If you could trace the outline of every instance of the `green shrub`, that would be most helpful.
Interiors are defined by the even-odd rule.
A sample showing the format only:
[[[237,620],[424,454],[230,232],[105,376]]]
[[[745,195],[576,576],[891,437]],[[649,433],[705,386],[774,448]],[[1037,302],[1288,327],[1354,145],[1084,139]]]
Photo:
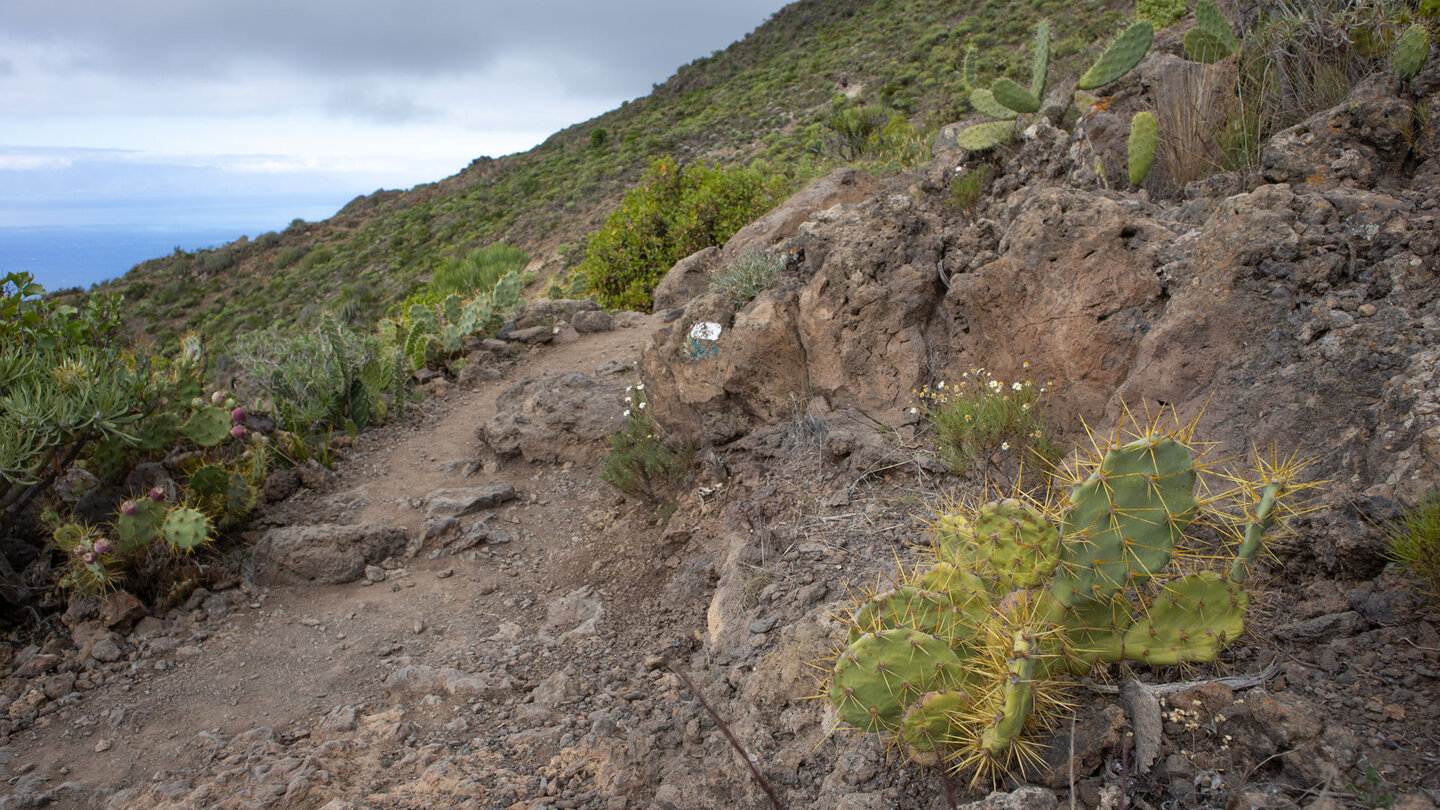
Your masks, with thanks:
[[[290,267],[300,260],[307,252],[309,248],[298,246],[291,246],[283,248],[276,252],[272,261],[273,265],[276,269],[284,269]]]
[[[973,215],[984,190],[985,185],[993,170],[993,165],[985,161],[972,167],[951,184],[949,204],[959,209],[968,216]]]
[[[842,99],[833,109],[825,124],[827,135],[821,147],[822,152],[839,160],[849,162],[876,155],[880,148],[883,131],[890,118],[885,110],[877,106],[857,107],[845,105]]]
[[[1171,26],[1184,17],[1188,12],[1187,0],[1137,0],[1135,15],[1137,19],[1144,20],[1151,22],[1157,30]]]
[[[510,272],[523,270],[529,256],[521,249],[502,243],[496,243],[472,251],[461,259],[449,259],[434,271],[427,286],[429,292],[439,301],[452,292],[463,296],[492,290],[501,277]]]
[[[1007,382],[997,379],[984,368],[977,368],[963,374],[958,385],[950,385],[942,381],[934,388],[926,387],[917,393],[921,403],[912,410],[931,424],[936,434],[937,454],[940,460],[956,474],[964,474],[978,462],[988,459],[998,452],[1023,459],[1030,455],[1036,456],[1047,465],[1052,465],[1060,458],[1060,453],[1045,429],[1038,413],[1039,398],[1049,386],[1037,386],[1029,380]]]
[[[1433,598],[1440,599],[1440,490],[1433,490],[1416,506],[1408,511],[1388,529],[1387,555],[1393,560],[1400,563],[1412,576],[1416,578]]]
[[[652,289],[676,261],[704,247],[718,245],[777,203],[781,190],[779,181],[752,169],[725,169],[704,164],[679,165],[669,157],[654,160],[637,187],[627,193],[619,209],[610,215],[603,227],[590,235],[586,255],[579,267],[587,276],[601,304],[608,308],[648,310],[653,302]]]
[[[126,345],[120,329],[121,296],[91,295],[81,307],[54,303],[28,274],[11,274],[0,280],[0,518],[0,540],[14,541],[37,529],[29,506],[42,493],[57,491],[61,499],[41,516],[59,553],[60,586],[88,593],[102,592],[124,578],[130,560],[158,546],[183,555],[212,539],[214,529],[232,526],[254,507],[256,486],[265,474],[269,457],[262,439],[250,436],[241,424],[245,414],[224,391],[202,396],[207,357],[197,336],[183,338],[178,356],[171,358]],[[82,496],[105,483],[119,486],[138,463],[181,457],[185,463],[166,472],[172,482],[103,509],[114,510],[111,518],[98,524],[71,513]],[[23,600],[24,589],[12,579],[8,566],[0,566],[0,597],[10,601]]]
[[[686,474],[694,451],[693,447],[668,443],[658,436],[658,427],[646,411],[648,403],[643,384],[637,384],[626,391],[625,425],[611,437],[611,449],[605,460],[600,477],[627,495],[642,497],[657,504],[669,488]]]
[[[753,249],[747,251],[721,268],[712,273],[710,279],[712,289],[725,294],[734,308],[738,310],[775,282],[784,267],[784,259],[765,250]]]
[[[337,429],[362,430],[373,421],[383,420],[392,409],[403,407],[403,374],[399,352],[375,336],[360,334],[326,314],[315,328],[298,334],[285,334],[277,327],[238,336],[232,350],[233,359],[243,368],[248,378],[265,392],[283,429],[305,437],[319,437]]]
[[[1225,168],[1247,169],[1258,165],[1260,145],[1275,133],[1340,103],[1359,81],[1385,65],[1391,45],[1408,23],[1409,13],[1385,3],[1353,3],[1342,0],[1305,0],[1273,6],[1246,36],[1239,63],[1239,77],[1228,121],[1216,138],[1226,157]]]

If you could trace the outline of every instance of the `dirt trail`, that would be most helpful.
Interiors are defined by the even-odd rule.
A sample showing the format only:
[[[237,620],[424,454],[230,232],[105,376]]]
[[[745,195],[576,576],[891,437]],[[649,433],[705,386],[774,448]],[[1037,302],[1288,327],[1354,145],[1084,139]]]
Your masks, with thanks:
[[[494,415],[498,396],[522,378],[549,371],[624,373],[659,320],[652,316],[566,345],[532,349],[499,378],[465,391],[454,387],[427,403],[420,418],[365,434],[335,465],[336,484],[325,494],[303,491],[278,511],[321,521],[380,523],[405,527],[413,541],[423,529],[422,497],[438,488],[511,483],[519,498],[494,510],[515,541],[454,556],[435,556],[430,548],[388,565],[384,582],[235,588],[208,595],[202,591],[158,622],[151,619],[128,638],[134,650],[115,664],[91,691],[76,691],[14,738],[2,765],[22,776],[15,795],[45,789],[64,807],[67,793],[53,791],[62,782],[76,783],[70,799],[76,807],[102,806],[113,790],[139,791],[132,806],[160,806],[171,798],[184,807],[201,773],[236,736],[268,728],[283,746],[308,737],[328,711],[393,704],[397,687],[385,679],[407,665],[423,675],[449,668],[530,688],[557,669],[534,641],[546,629],[547,603],[589,584],[604,612],[630,613],[647,594],[640,575],[657,562],[643,548],[643,527],[633,527],[596,557],[594,525],[615,520],[616,494],[585,465],[533,467],[522,460],[479,464],[475,428]],[[408,697],[422,698],[412,723],[448,720],[450,731],[464,730],[434,696],[471,695],[471,708],[510,690],[455,687],[452,674]],[[573,640],[582,648],[599,645],[592,635]]]

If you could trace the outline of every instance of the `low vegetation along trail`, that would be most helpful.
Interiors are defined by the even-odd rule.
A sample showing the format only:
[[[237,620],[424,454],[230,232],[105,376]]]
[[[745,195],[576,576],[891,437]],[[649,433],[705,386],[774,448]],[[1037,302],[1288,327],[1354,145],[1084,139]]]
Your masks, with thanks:
[[[571,370],[634,382],[633,363],[656,322],[653,315],[571,343],[528,350],[502,377],[465,389],[450,385],[405,423],[369,432],[339,458],[325,491],[302,490],[261,518],[262,522],[380,524],[405,527],[412,549],[425,532],[425,496],[438,489],[513,485],[517,496],[486,516],[487,540],[450,553],[429,542],[412,556],[387,559],[357,582],[335,585],[253,583],[249,576],[213,594],[202,589],[175,611],[142,620],[124,637],[132,652],[17,738],[9,771],[22,774],[16,795],[46,791],[56,807],[303,807],[398,806],[439,801],[441,806],[504,806],[557,789],[535,770],[590,729],[575,712],[553,709],[577,700],[593,708],[661,645],[651,572],[663,565],[651,547],[657,531],[642,511],[631,516],[614,490],[595,477],[604,446],[594,448],[590,463],[545,465],[482,457],[475,429],[495,415],[498,397],[519,380],[545,372]],[[626,806],[623,796],[587,796],[600,806]]]

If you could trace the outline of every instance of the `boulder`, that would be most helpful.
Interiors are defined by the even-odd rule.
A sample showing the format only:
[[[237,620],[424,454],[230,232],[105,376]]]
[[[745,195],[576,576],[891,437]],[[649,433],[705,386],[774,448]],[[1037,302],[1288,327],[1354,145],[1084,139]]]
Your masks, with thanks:
[[[357,525],[339,525],[293,526],[273,528],[263,533],[255,549],[256,568],[267,578],[280,582],[313,582],[319,584],[340,584],[354,581],[363,576],[366,566],[403,552],[406,544],[406,530],[372,523]]]
[[[579,463],[595,459],[606,451],[603,440],[622,426],[627,380],[617,375],[592,376],[579,372],[547,372],[526,379],[503,392],[497,399],[495,416],[477,428],[477,437],[500,456],[521,455],[532,461],[556,462],[573,461]]]
[[[653,291],[653,310],[660,312],[685,306],[690,300],[709,289],[709,272],[718,265],[720,250],[716,247],[706,247],[678,261],[662,278]]]

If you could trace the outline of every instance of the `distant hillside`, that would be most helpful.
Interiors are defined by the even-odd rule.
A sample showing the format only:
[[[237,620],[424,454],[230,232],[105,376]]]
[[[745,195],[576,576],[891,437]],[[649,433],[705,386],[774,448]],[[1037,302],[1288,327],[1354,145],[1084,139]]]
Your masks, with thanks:
[[[1040,17],[1050,18],[1055,34],[1052,57],[1062,69],[1089,56],[1121,20],[1128,3],[976,0],[804,0],[786,7],[742,41],[682,67],[649,95],[589,121],[562,130],[528,152],[493,159],[481,157],[455,176],[406,191],[381,191],[356,199],[325,222],[297,221],[285,230],[211,250],[175,254],[145,262],[103,288],[125,293],[133,327],[167,344],[187,330],[201,330],[220,351],[238,333],[276,323],[306,325],[327,308],[358,325],[369,324],[417,287],[440,262],[491,242],[505,241],[525,249],[542,278],[579,260],[585,235],[596,228],[655,156],[736,164],[762,163],[799,183],[840,163],[836,150],[825,148],[836,97],[852,107],[868,106],[904,116],[922,137],[969,111],[957,68],[965,43],[978,47],[982,75],[1023,74],[1030,28]]]

